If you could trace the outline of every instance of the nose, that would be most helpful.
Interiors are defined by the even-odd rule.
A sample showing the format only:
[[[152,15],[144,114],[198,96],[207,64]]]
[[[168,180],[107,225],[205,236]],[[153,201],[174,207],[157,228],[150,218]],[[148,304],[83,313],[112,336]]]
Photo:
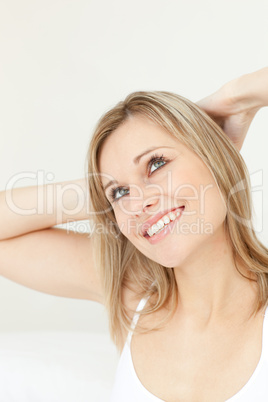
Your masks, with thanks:
[[[127,205],[124,206],[128,210],[128,214],[139,216],[145,213],[155,212],[159,206],[160,202],[160,196],[159,191],[153,186],[140,186],[134,191],[130,187],[130,192],[127,201]]]

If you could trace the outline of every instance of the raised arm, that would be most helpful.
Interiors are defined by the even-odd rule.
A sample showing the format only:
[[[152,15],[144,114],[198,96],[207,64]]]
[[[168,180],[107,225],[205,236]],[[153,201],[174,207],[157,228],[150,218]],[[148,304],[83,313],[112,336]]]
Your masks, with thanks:
[[[268,106],[268,66],[255,72],[243,75],[223,85],[219,90],[195,103],[199,106],[218,124],[219,124],[234,144],[239,151],[241,149],[251,123],[258,110],[263,107]]]
[[[80,233],[66,229],[52,227],[60,224],[69,222],[73,224],[77,221],[89,219],[86,185],[86,179],[48,184],[41,186],[24,187],[0,192],[0,275],[30,288],[53,295],[72,298],[93,300],[102,303],[103,297],[100,281],[92,261],[92,242],[87,233]]]

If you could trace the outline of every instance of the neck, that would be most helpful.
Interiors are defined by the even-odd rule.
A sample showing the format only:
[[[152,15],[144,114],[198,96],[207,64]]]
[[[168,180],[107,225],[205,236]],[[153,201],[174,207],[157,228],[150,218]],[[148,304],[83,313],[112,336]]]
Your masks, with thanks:
[[[178,310],[180,314],[186,317],[196,319],[206,326],[211,322],[224,317],[229,317],[238,311],[242,314],[249,314],[249,309],[253,307],[257,292],[257,284],[242,276],[236,268],[236,266],[243,275],[249,278],[256,279],[254,275],[249,273],[245,266],[234,259],[231,245],[224,233],[214,234],[213,239],[204,243],[180,266],[174,268],[175,275],[178,287]]]

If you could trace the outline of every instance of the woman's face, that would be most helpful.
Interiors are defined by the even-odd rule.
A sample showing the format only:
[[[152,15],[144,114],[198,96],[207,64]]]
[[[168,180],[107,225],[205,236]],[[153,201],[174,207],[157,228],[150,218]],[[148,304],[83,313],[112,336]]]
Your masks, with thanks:
[[[111,204],[120,230],[136,248],[149,258],[167,267],[176,267],[213,249],[216,243],[223,239],[223,224],[226,214],[226,208],[213,176],[208,168],[196,154],[161,127],[149,119],[143,116],[132,116],[111,134],[104,143],[100,155],[100,166],[101,178],[105,191],[105,195]],[[173,210],[173,215],[169,213]]]

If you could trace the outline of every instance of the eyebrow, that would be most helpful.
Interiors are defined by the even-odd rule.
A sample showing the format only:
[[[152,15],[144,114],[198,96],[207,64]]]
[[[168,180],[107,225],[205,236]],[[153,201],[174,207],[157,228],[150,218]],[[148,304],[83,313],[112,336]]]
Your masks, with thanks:
[[[146,150],[142,153],[134,158],[133,161],[135,165],[138,165],[140,161],[141,158],[147,154],[157,149],[164,148],[169,148],[174,149],[174,147],[164,146],[160,146],[162,147],[153,147]],[[104,191],[109,187],[114,184],[116,184],[119,182],[115,180],[111,180],[105,185],[104,190]]]

